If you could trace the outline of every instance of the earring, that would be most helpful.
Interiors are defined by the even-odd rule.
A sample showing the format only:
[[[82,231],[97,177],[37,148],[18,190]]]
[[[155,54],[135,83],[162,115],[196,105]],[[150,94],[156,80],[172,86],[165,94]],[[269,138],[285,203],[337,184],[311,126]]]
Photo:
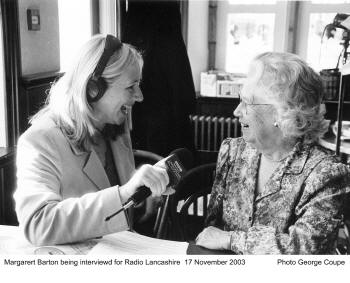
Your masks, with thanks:
[[[273,126],[274,124],[274,127],[278,128],[279,126],[277,122],[274,122]]]

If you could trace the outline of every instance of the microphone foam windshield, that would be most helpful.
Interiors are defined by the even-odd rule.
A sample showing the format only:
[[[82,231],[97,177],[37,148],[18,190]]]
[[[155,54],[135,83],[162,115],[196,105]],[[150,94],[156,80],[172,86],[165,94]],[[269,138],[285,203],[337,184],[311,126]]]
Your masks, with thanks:
[[[194,161],[192,153],[186,148],[178,148],[180,149],[176,149],[169,154],[171,155],[175,154],[181,162],[185,169],[188,170],[192,168],[193,167],[193,163]]]
[[[193,163],[193,158],[191,153],[188,149],[182,148],[180,149],[174,150],[166,160],[165,162],[167,166],[167,170],[169,178],[169,186],[173,186],[177,184],[187,171],[187,169],[190,169]]]

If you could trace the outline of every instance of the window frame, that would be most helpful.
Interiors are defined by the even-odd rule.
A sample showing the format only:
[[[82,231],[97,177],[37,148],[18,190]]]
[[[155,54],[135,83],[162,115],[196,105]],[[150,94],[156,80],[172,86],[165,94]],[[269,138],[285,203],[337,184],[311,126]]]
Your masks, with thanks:
[[[18,0],[9,1],[5,0],[0,0],[0,6],[2,17],[2,26],[3,32],[2,36],[3,42],[4,76],[5,99],[6,115],[6,144],[3,144],[7,147],[14,147],[20,134],[20,113],[19,109],[20,104],[19,83],[21,72],[20,46],[19,45],[20,40],[19,33]]]
[[[7,147],[7,141],[8,137],[7,128],[7,122],[6,95],[5,77],[4,58],[3,30],[2,17],[2,12],[0,8],[0,45],[1,43],[0,50],[0,88],[1,86],[0,93],[0,147]]]

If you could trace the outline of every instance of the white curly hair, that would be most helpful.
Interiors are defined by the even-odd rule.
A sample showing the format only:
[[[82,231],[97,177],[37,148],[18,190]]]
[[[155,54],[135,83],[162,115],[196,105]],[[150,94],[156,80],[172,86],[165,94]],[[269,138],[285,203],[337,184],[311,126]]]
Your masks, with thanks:
[[[290,139],[294,139],[303,138],[305,143],[311,143],[318,140],[328,129],[328,123],[324,118],[325,108],[322,103],[323,95],[323,90],[321,78],[307,63],[298,56],[290,53],[270,52],[266,52],[255,57],[252,64],[261,63],[263,70],[259,83],[265,88],[277,110],[277,122],[285,138]]]

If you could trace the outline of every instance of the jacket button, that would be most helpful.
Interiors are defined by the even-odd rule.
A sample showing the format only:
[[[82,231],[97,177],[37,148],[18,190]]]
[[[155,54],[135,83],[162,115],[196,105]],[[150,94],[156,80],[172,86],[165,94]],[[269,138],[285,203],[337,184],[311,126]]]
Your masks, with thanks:
[[[252,217],[249,217],[249,221],[253,220],[252,219]]]

